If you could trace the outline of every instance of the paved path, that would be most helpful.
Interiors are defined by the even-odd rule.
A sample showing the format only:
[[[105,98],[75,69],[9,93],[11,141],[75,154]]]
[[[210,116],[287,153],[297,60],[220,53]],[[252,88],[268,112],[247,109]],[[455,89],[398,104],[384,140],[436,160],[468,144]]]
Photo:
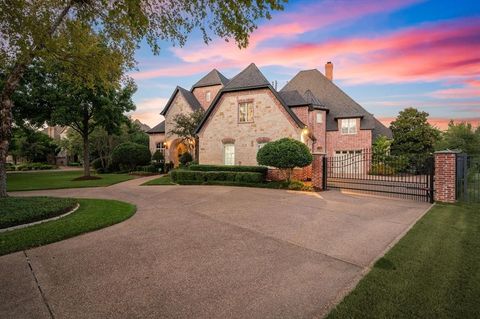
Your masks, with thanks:
[[[299,193],[277,190],[211,186],[137,186],[150,178],[141,178],[104,188],[92,188],[23,192],[16,195],[24,196],[39,194],[93,198],[113,198],[135,203],[139,209],[131,219],[111,227],[45,246],[0,257],[0,318],[309,318],[322,316],[332,304],[362,276],[374,260],[430,207],[426,203],[347,195],[334,191],[319,193]]]

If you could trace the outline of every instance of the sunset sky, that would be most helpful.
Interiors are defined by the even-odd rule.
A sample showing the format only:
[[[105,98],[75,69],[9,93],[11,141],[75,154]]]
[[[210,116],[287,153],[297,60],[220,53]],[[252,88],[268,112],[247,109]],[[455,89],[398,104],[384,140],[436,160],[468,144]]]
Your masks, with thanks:
[[[220,39],[214,39],[209,45],[205,45],[198,33],[193,33],[184,47],[175,47],[164,41],[160,54],[155,57],[146,44],[137,53],[138,71],[130,73],[139,87],[134,99],[138,109],[132,116],[151,126],[158,124],[163,118],[159,115],[177,84],[188,89],[199,79],[214,67],[230,78],[253,61],[270,81],[277,81],[279,90],[298,70],[316,68],[323,72],[326,61],[332,61],[334,65],[334,82],[370,112],[385,122],[394,117],[404,108],[412,106],[430,113],[431,121],[442,128],[449,119],[468,120],[477,125],[480,118],[480,1],[448,0],[421,1],[415,0],[347,0],[341,1],[290,1],[283,12],[274,13],[272,20],[259,21],[259,27],[252,35],[248,49],[239,50],[233,42],[227,43]]]

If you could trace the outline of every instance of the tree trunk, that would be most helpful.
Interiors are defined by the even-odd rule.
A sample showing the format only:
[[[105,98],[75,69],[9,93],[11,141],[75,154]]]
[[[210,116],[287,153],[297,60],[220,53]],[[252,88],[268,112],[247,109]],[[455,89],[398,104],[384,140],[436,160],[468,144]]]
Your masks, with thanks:
[[[90,177],[90,166],[89,147],[89,136],[87,132],[83,137],[83,157],[84,161],[83,165],[84,171],[84,177]]]
[[[9,141],[11,135],[12,113],[13,102],[12,99],[14,93],[18,88],[20,81],[24,74],[28,65],[33,59],[38,51],[44,47],[44,43],[39,44],[41,45],[32,48],[29,53],[27,53],[18,59],[11,72],[7,75],[5,83],[0,96],[0,198],[7,197],[6,185],[7,181],[6,166],[6,158],[8,153]],[[49,38],[53,35],[73,5],[73,1],[70,1],[54,22],[47,36]]]

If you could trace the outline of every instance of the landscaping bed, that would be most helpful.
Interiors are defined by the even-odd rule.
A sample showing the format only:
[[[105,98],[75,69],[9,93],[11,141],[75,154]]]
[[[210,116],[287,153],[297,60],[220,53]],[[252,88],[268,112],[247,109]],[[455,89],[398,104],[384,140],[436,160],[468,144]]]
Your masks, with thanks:
[[[480,291],[480,204],[436,204],[387,254],[376,263],[368,275],[360,281],[356,288],[331,312],[328,318],[478,318],[480,314],[480,305],[478,298]]]
[[[46,219],[61,215],[70,211],[77,205],[76,199],[66,198],[40,197],[8,197],[0,199],[0,229],[6,228],[19,225],[26,224]]]
[[[4,255],[13,252],[44,245],[58,241],[115,224],[127,219],[135,213],[136,209],[135,205],[123,202],[112,200],[88,199],[70,199],[80,204],[80,208],[71,214],[59,219],[23,228],[0,233],[0,255]]]

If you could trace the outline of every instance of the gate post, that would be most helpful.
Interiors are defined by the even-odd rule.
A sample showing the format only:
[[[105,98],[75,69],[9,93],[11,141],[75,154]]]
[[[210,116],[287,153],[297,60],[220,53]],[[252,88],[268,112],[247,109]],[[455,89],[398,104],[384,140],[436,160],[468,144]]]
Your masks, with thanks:
[[[312,170],[312,185],[315,191],[320,191],[325,190],[326,180],[325,171],[326,173],[326,167],[324,167],[324,162],[325,154],[323,153],[313,153]]]
[[[456,164],[457,154],[461,152],[457,151],[451,150],[446,150],[444,151],[439,151],[434,153],[435,159],[435,164],[434,197],[435,201],[445,202],[452,203],[456,201]]]

